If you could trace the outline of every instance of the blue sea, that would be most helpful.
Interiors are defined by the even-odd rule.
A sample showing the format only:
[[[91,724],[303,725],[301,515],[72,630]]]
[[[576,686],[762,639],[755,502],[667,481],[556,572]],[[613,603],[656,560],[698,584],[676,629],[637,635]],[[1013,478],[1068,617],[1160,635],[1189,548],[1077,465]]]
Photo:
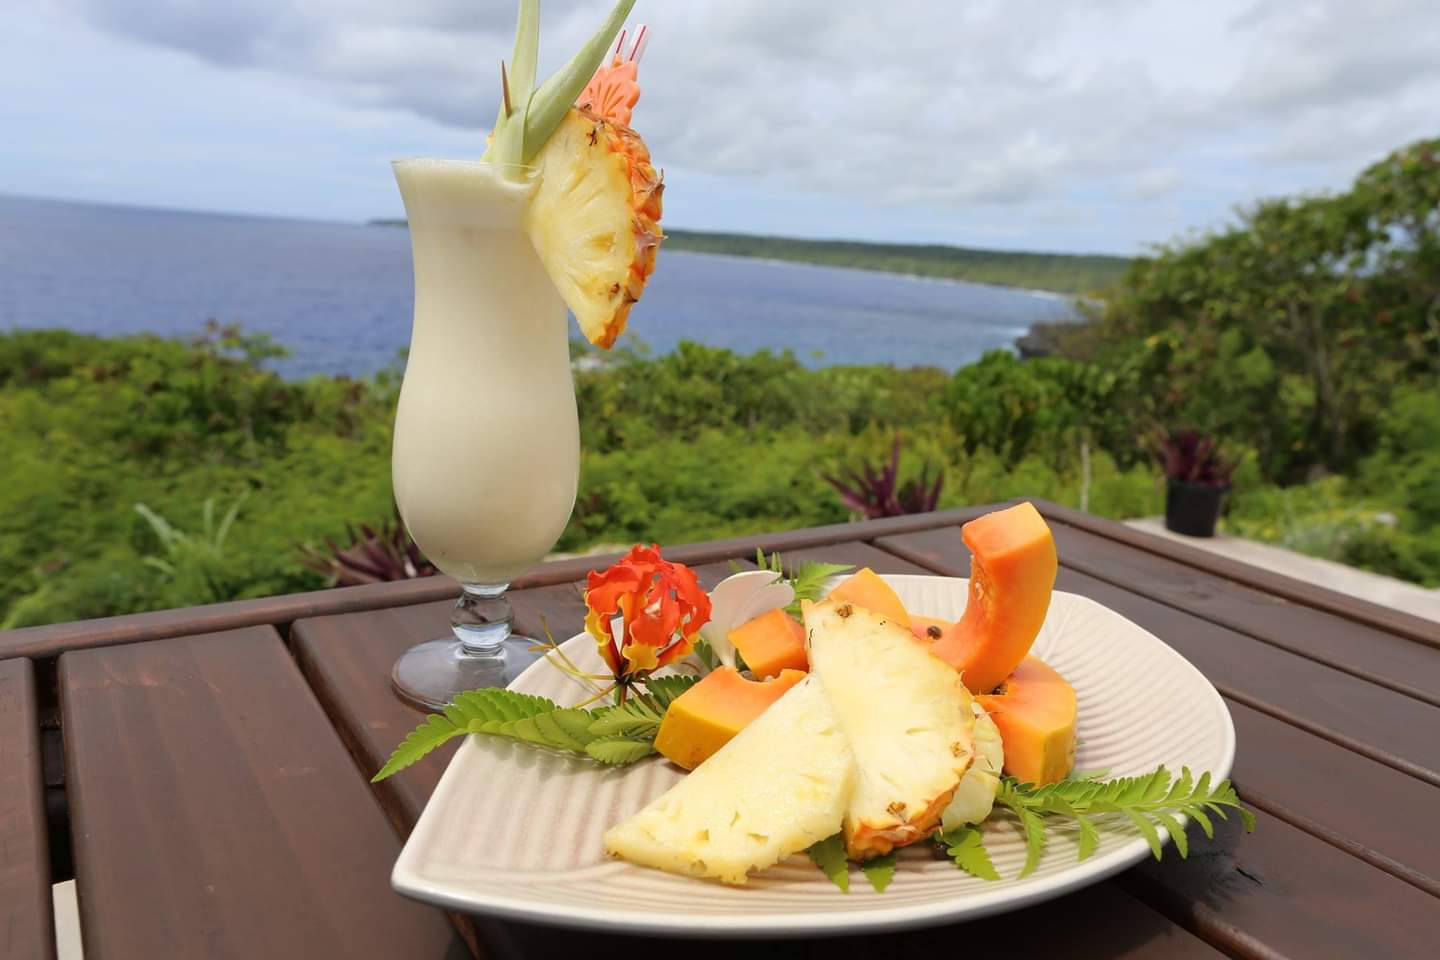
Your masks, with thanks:
[[[97,334],[149,332],[174,336],[194,335],[209,318],[267,332],[292,352],[275,366],[288,377],[318,373],[364,375],[393,364],[409,338],[412,286],[408,233],[402,228],[134,208],[0,196],[0,329],[56,327]],[[623,342],[642,342],[655,352],[667,352],[684,339],[744,352],[790,348],[806,365],[885,363],[906,367],[928,364],[953,369],[995,348],[1006,348],[1033,323],[1074,318],[1074,310],[1066,299],[997,287],[855,270],[661,250],[658,270],[633,313]]]

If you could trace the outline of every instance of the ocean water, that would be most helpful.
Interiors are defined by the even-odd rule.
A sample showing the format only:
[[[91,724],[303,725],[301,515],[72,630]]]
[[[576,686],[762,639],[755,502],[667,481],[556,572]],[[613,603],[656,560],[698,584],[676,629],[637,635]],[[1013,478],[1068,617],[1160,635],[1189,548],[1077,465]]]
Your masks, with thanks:
[[[0,329],[54,327],[99,334],[146,332],[182,336],[195,333],[211,318],[271,334],[292,353],[275,365],[284,375],[367,374],[393,363],[409,338],[412,286],[408,233],[402,228],[180,212],[0,196]],[[995,348],[1006,348],[1033,323],[1071,319],[1075,311],[1064,298],[994,287],[853,270],[661,250],[659,265],[621,343],[641,341],[661,353],[685,339],[747,352],[790,348],[806,364],[888,363],[903,367],[929,364],[952,370]]]

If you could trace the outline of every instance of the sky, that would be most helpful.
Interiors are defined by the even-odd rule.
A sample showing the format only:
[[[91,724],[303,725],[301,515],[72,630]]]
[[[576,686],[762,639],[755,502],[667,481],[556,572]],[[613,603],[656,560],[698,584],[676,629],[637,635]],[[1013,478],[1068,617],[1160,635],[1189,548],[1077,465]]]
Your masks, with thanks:
[[[917,0],[639,0],[631,20],[652,30],[640,73],[643,97],[633,120],[667,179],[665,225],[698,229],[1022,249],[1131,254],[1227,222],[1237,204],[1276,194],[1343,188],[1363,167],[1410,140],[1440,135],[1440,3],[1435,0],[1174,0],[1008,0],[928,2]],[[0,193],[231,212],[357,221],[402,213],[387,161],[400,156],[476,157],[497,107],[499,60],[509,55],[516,4],[504,0],[9,0],[0,40]],[[542,0],[541,73],[558,68],[605,16],[606,0]]]

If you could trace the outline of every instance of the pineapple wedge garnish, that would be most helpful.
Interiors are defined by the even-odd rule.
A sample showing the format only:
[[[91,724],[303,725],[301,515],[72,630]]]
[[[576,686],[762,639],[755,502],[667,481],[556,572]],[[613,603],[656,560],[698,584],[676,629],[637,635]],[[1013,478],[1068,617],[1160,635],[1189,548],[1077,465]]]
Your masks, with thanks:
[[[634,131],[573,107],[534,159],[542,178],[528,213],[528,228],[533,244],[550,277],[589,341],[608,349],[624,329],[630,309],[639,298],[655,266],[657,248],[663,237],[659,227],[663,186],[642,140]]]
[[[750,872],[761,870],[840,831],[855,775],[855,757],[819,682],[813,675],[795,686],[692,773],[632,817],[604,833],[606,852],[631,862],[679,874],[744,885]]]
[[[812,675],[819,678],[855,754],[858,775],[843,822],[847,852],[852,859],[865,860],[926,837],[934,828],[974,759],[972,698],[954,668],[930,654],[928,647],[902,626],[848,602],[825,601],[804,606]]]

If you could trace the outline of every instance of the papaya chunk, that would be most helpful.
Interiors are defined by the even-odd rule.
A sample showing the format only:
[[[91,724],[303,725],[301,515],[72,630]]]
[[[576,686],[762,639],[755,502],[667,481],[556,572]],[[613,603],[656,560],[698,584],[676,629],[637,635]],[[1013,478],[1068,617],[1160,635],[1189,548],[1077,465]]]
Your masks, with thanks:
[[[694,769],[716,752],[792,687],[805,678],[806,672],[785,669],[775,680],[752,681],[743,677],[734,668],[722,666],[713,671],[673,701],[666,711],[655,739],[655,750],[684,769]]]
[[[917,638],[927,643],[932,643],[940,638],[955,625],[952,621],[911,614],[911,630]]]
[[[832,590],[827,598],[839,602],[847,602],[866,609],[883,618],[899,624],[909,630],[912,626],[911,618],[894,589],[870,568],[866,567],[852,575]]]
[[[806,652],[804,627],[781,608],[777,608],[747,622],[729,633],[729,639],[753,674],[761,679],[779,676],[785,669],[808,671],[808,657]]]
[[[986,710],[1000,732],[1004,753],[1004,772],[1020,781],[1040,785],[1057,782],[1069,774],[1074,765],[1076,744],[1077,701],[1074,689],[1060,674],[1037,657],[1028,656],[993,694],[980,695],[976,699]]]
[[[1056,547],[1048,525],[1031,503],[1027,502],[982,516],[962,526],[962,535],[973,556],[967,603],[962,619],[933,644],[931,652],[960,670],[967,687],[975,694],[989,693],[1025,659],[1046,618],[1057,571]]]

